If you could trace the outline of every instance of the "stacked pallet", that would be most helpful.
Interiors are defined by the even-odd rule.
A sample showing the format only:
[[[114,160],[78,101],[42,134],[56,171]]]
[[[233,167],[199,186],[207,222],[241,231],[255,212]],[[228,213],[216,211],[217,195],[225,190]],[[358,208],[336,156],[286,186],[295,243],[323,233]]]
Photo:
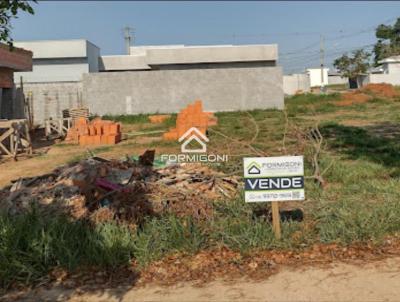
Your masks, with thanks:
[[[72,120],[76,120],[82,117],[86,119],[89,118],[89,109],[87,108],[81,107],[83,108],[78,108],[66,109],[62,111],[63,115],[63,118],[71,118]]]
[[[176,128],[171,129],[163,135],[165,140],[176,140],[186,133],[190,128],[194,127],[198,129],[201,133],[206,134],[207,128],[217,124],[217,118],[210,112],[203,112],[202,100],[198,100],[193,104],[191,104],[182,110],[180,112],[177,117],[176,124]]]
[[[99,118],[94,120],[90,122],[86,119],[81,117],[74,123],[74,127],[70,128],[67,134],[66,141],[75,142],[79,142],[80,145],[111,145],[116,144],[121,141],[121,128],[120,124],[110,121],[106,121]]]

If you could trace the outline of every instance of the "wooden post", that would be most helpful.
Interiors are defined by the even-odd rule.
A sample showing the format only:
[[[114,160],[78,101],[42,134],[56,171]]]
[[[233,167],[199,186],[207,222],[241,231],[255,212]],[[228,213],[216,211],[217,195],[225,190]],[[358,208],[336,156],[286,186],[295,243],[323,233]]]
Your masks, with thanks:
[[[279,206],[279,202],[275,201],[273,201],[271,202],[272,210],[272,218],[273,228],[275,235],[276,239],[281,239],[281,230],[280,221]]]

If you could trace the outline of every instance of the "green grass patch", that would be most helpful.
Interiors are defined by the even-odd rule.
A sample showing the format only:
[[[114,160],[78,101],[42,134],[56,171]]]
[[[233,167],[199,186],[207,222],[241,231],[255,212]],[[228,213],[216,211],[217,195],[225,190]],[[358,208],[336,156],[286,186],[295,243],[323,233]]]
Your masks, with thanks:
[[[149,122],[148,117],[151,114],[140,114],[136,115],[106,115],[102,116],[102,119],[107,120],[115,121],[116,122],[120,122],[126,124],[140,124],[147,123]]]
[[[0,214],[0,286],[5,288],[14,283],[35,283],[43,280],[53,267],[63,267],[69,270],[79,269],[86,266],[117,269],[135,259],[141,268],[152,262],[174,253],[194,254],[201,250],[227,247],[245,254],[264,249],[300,249],[310,247],[316,243],[336,243],[347,245],[357,242],[368,242],[381,243],[385,236],[400,233],[400,135],[396,130],[399,123],[400,102],[377,99],[364,104],[339,108],[332,104],[341,97],[337,94],[304,94],[286,99],[286,108],[290,121],[305,129],[321,119],[320,129],[328,148],[321,155],[320,166],[328,185],[322,190],[311,178],[305,181],[307,200],[299,205],[304,213],[304,220],[286,220],[282,222],[282,240],[275,240],[270,220],[268,203],[252,204],[245,203],[242,196],[235,199],[213,202],[214,216],[206,221],[197,221],[190,217],[179,218],[167,214],[149,218],[133,232],[122,224],[103,224],[95,227],[83,221],[72,221],[65,217],[39,215],[36,211],[25,215],[12,216],[5,214]],[[227,112],[217,113],[218,125],[211,128],[208,134],[211,143],[207,144],[209,152],[230,154],[230,160],[215,167],[228,173],[235,172],[241,175],[242,157],[256,155],[246,144],[259,149],[271,156],[283,155],[282,139],[285,128],[285,114],[280,110],[255,110],[248,112]],[[147,115],[107,117],[128,124],[138,124],[134,131],[165,129],[175,126],[176,114],[159,126],[148,123]],[[156,141],[139,145],[133,137],[123,146],[164,147],[180,149],[177,141]],[[309,148],[304,148],[306,175],[312,175]],[[342,125],[338,121],[350,123],[354,120],[368,120],[365,126],[359,127]],[[288,153],[292,155],[290,147],[299,143],[296,139],[288,138],[287,145]],[[87,157],[87,152],[72,157],[68,162],[75,162]],[[94,153],[108,151],[111,146],[94,148]],[[257,130],[259,136],[252,141]]]
[[[308,115],[318,113],[328,113],[337,111],[338,107],[333,104],[332,102],[340,99],[340,94],[335,93],[333,94],[310,94],[302,94],[289,97],[285,99],[286,109],[288,112],[288,116],[293,117],[299,114]]]
[[[133,238],[128,229],[120,225],[106,224],[93,227],[83,221],[70,221],[67,217],[55,216],[44,216],[33,210],[32,212],[24,215],[11,216],[4,213],[0,215],[0,287],[7,288],[11,283],[18,282],[26,284],[37,282],[46,277],[50,269],[57,266],[63,267],[69,270],[73,270],[83,266],[114,267],[128,264],[133,254]]]

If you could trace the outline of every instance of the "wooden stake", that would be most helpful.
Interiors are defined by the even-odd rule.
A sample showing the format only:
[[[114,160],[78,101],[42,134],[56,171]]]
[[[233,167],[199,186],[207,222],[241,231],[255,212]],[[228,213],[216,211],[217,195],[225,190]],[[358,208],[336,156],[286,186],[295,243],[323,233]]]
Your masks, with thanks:
[[[279,202],[275,201],[273,201],[271,202],[272,210],[272,218],[273,228],[275,235],[276,239],[281,239],[281,232],[280,221],[279,206]]]

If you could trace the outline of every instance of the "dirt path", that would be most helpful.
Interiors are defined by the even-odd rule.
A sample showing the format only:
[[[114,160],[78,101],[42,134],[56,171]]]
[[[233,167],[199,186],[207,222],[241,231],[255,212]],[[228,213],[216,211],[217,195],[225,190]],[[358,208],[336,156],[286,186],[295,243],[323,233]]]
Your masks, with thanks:
[[[99,301],[319,301],[364,301],[400,301],[400,257],[397,257],[365,264],[361,262],[352,264],[337,263],[324,267],[306,267],[293,269],[287,268],[265,280],[260,282],[245,280],[238,280],[230,283],[219,281],[212,282],[202,287],[197,287],[190,284],[183,284],[172,287],[161,287],[152,285],[136,288],[117,288],[106,290],[97,290],[89,293],[75,290],[68,290],[57,288],[30,293],[22,301],[86,301],[90,302]]]

